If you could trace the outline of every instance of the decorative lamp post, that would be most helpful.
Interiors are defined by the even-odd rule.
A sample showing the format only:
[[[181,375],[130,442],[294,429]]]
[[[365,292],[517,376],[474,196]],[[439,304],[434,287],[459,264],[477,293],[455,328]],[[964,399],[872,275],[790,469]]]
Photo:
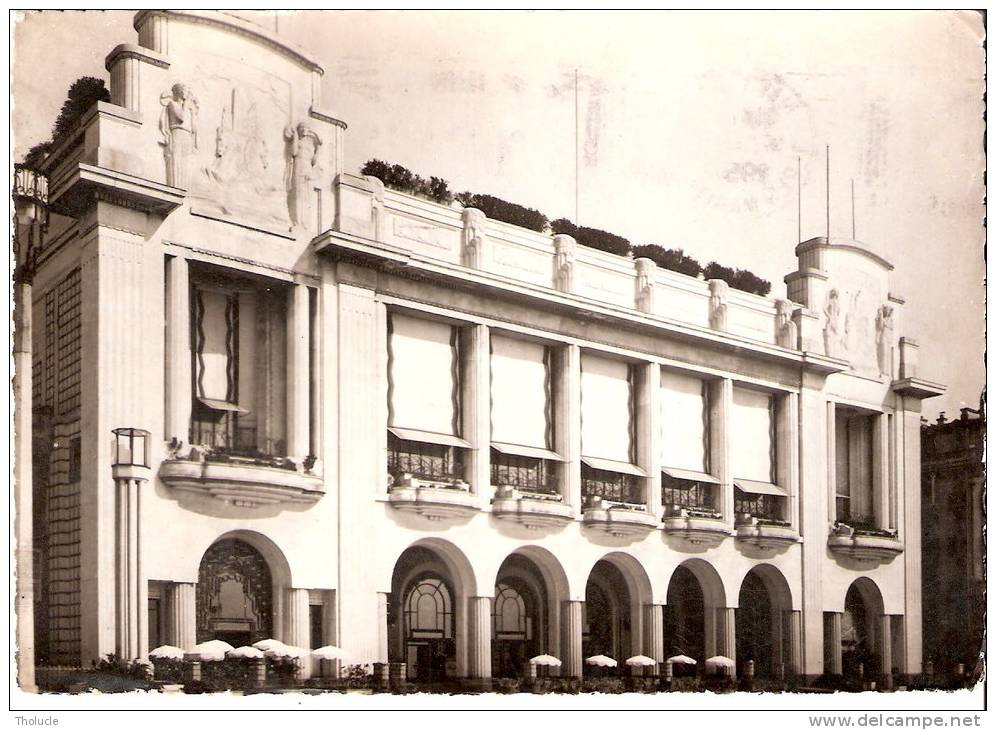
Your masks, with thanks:
[[[36,692],[34,664],[34,638],[32,459],[32,345],[31,288],[38,258],[49,223],[47,203],[47,178],[22,165],[15,165],[12,196],[14,201],[14,221],[13,253],[15,259],[14,282],[14,340],[15,458],[16,613],[17,617],[16,639],[18,684],[23,691]]]
[[[150,433],[142,429],[130,427],[113,429],[114,440],[112,446],[112,475],[115,483],[116,501],[116,580],[118,588],[116,595],[116,654],[125,659],[143,658],[147,651],[147,593],[140,558],[141,552],[141,484],[149,479],[149,449]]]

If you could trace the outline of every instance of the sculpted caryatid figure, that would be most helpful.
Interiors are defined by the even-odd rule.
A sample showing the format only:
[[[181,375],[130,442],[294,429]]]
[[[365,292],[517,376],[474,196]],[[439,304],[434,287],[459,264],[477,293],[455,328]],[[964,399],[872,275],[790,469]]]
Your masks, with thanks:
[[[824,311],[825,322],[823,331],[824,337],[825,354],[832,357],[839,356],[840,344],[840,308],[839,295],[837,289],[831,289],[828,295],[828,299]]]
[[[163,107],[159,125],[166,164],[166,181],[168,185],[181,188],[188,188],[188,177],[187,170],[190,156],[197,147],[197,102],[186,85],[178,83],[173,85],[171,91],[161,95],[160,102]]]
[[[463,264],[472,268],[480,268],[483,263],[483,253],[485,237],[485,222],[486,218],[483,212],[474,208],[466,208],[463,212],[464,229],[463,234]]]
[[[709,324],[710,328],[720,331],[727,331],[727,303],[728,285],[726,281],[718,279],[710,279],[708,282],[710,292],[709,305]]]
[[[292,223],[295,227],[304,225],[310,219],[309,215],[313,182],[318,173],[318,150],[322,143],[320,137],[304,123],[299,123],[296,128],[287,126],[284,135],[289,147],[289,152],[285,180],[288,197],[288,209]]]
[[[880,373],[886,375],[891,375],[891,356],[893,332],[893,308],[883,305],[879,310],[876,320],[877,359]]]

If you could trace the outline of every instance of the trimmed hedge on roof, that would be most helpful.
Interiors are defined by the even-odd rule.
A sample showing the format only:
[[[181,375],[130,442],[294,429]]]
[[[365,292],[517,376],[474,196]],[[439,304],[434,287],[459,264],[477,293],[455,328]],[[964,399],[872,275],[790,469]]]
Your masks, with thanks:
[[[67,92],[67,97],[53,126],[50,140],[36,144],[29,150],[24,159],[23,164],[30,169],[36,170],[49,153],[76,125],[89,108],[97,101],[110,102],[110,94],[103,79],[88,76],[84,76],[73,82]]]
[[[725,280],[731,287],[766,297],[771,289],[771,284],[747,270],[729,268],[712,261],[705,267],[681,249],[669,249],[656,244],[632,246],[627,239],[607,231],[583,226],[579,227],[565,217],[548,222],[547,216],[537,210],[503,200],[495,196],[466,191],[455,195],[450,191],[446,180],[436,177],[424,178],[398,164],[392,164],[373,158],[361,168],[361,174],[375,176],[391,189],[429,199],[448,206],[454,199],[465,206],[479,209],[489,218],[543,233],[549,227],[553,233],[571,235],[579,244],[617,255],[649,258],[664,268],[694,277],[701,274],[708,279],[713,278]]]
[[[554,233],[571,235],[579,244],[625,257],[630,253],[631,245],[627,239],[603,230],[583,226],[579,227],[568,219],[562,218],[554,221],[550,224]]]

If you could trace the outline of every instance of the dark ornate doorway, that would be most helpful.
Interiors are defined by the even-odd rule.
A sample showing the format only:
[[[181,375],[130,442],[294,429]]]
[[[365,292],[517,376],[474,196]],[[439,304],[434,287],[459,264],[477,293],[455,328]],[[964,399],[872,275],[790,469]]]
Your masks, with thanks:
[[[251,644],[263,638],[272,638],[273,620],[273,585],[270,569],[262,555],[248,543],[237,539],[223,539],[213,544],[205,553],[200,564],[196,594],[197,624],[197,643],[215,639],[226,641],[236,647]]]

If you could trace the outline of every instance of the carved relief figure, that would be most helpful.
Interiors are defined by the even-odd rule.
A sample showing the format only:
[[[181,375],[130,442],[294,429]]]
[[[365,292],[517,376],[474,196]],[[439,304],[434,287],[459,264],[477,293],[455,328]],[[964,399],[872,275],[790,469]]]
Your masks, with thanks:
[[[776,300],[776,344],[782,347],[793,349],[798,348],[798,329],[796,324],[792,319],[793,308],[792,304],[789,300],[781,299]]]
[[[646,258],[637,258],[635,261],[637,274],[636,277],[636,305],[638,310],[644,312],[652,312],[654,308],[654,281],[656,268],[656,264],[653,260]]]
[[[840,308],[839,295],[837,289],[831,289],[828,295],[827,303],[824,309],[825,322],[823,331],[824,337],[825,355],[832,357],[838,357],[842,356],[840,320]]]
[[[285,181],[287,192],[288,208],[293,226],[301,226],[311,220],[310,213],[313,183],[318,174],[318,151],[322,143],[321,139],[312,129],[302,122],[295,128],[289,126],[285,129],[284,136],[289,148],[289,154],[285,176]]]
[[[713,329],[723,331],[727,331],[727,301],[728,285],[725,281],[718,279],[710,279],[708,282],[710,290],[709,311],[709,326]]]
[[[555,286],[559,291],[569,292],[573,291],[573,267],[575,258],[576,242],[572,237],[565,235],[556,235],[554,239],[555,252],[554,275]]]
[[[480,268],[483,264],[483,253],[485,238],[485,223],[486,217],[482,211],[472,208],[466,208],[463,212],[463,219],[464,227],[462,239],[464,265],[473,268]]]
[[[175,83],[169,92],[163,93],[160,98],[160,102],[163,107],[159,124],[166,165],[166,181],[169,186],[188,188],[188,179],[187,170],[190,157],[197,148],[197,102],[186,85],[181,83]]]
[[[384,232],[384,194],[385,190],[383,182],[378,178],[368,174],[365,179],[371,187],[373,191],[373,195],[371,215],[371,221],[373,228],[373,238],[378,241],[383,240],[382,236]]]
[[[879,310],[876,319],[876,351],[879,370],[882,375],[891,375],[892,367],[893,317],[893,308],[884,304]]]

